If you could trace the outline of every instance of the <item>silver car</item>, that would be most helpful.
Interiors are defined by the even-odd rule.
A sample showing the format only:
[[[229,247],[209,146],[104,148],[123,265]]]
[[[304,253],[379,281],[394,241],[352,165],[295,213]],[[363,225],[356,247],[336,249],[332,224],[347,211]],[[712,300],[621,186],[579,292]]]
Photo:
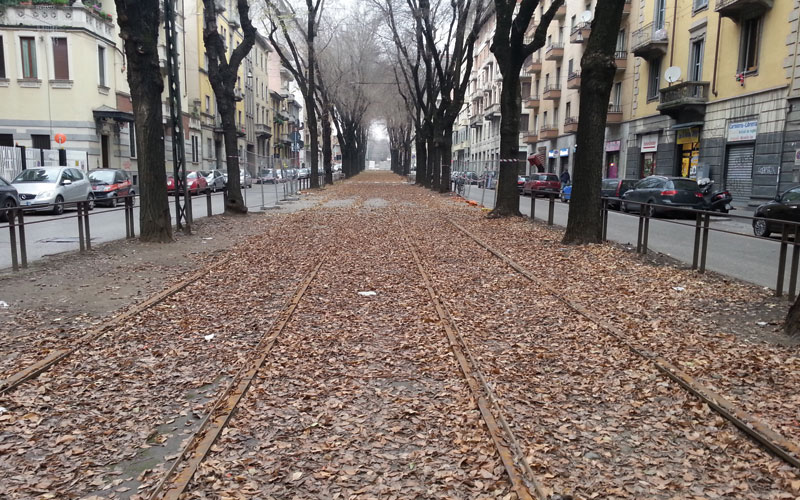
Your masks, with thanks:
[[[63,214],[65,203],[73,203],[81,201],[89,201],[89,210],[94,208],[94,195],[92,191],[91,184],[87,177],[80,169],[67,167],[37,167],[24,170],[12,181],[12,185],[16,188],[19,194],[20,206],[26,210],[48,210],[57,215]]]

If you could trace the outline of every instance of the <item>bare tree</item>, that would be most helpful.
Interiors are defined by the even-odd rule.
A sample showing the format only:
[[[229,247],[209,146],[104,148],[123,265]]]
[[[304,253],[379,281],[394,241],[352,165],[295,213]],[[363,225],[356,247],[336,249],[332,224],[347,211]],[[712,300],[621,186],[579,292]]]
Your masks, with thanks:
[[[609,100],[616,68],[615,53],[624,0],[598,0],[587,46],[581,61],[581,74],[579,124],[572,191],[567,228],[562,242],[575,244],[600,243],[602,235],[601,191],[603,147]]]
[[[138,154],[138,167],[141,193],[140,212],[140,237],[141,241],[162,242],[172,241],[172,228],[166,186],[165,150],[161,100],[164,84],[159,65],[158,40],[160,21],[160,0],[115,0],[118,22],[128,64],[127,76],[131,94],[136,130],[136,143]]]
[[[504,160],[513,160],[517,158],[519,149],[519,128],[521,109],[521,97],[520,72],[526,58],[544,46],[548,28],[558,8],[563,5],[563,0],[553,0],[548,9],[544,13],[531,40],[525,40],[525,34],[540,0],[522,0],[518,3],[504,0],[495,0],[496,18],[495,31],[490,49],[494,55],[503,79],[501,94],[500,158]],[[517,187],[517,179],[516,162],[501,162],[497,185],[497,199],[495,207],[489,214],[494,217],[519,215],[519,193]]]
[[[266,13],[269,23],[268,36],[284,66],[292,73],[304,98],[306,106],[306,125],[310,136],[311,164],[311,187],[318,187],[319,160],[318,155],[319,145],[318,124],[316,104],[317,81],[316,76],[317,69],[315,47],[315,41],[321,21],[324,0],[306,0],[305,26],[301,25],[292,6],[282,1],[265,0],[267,8]],[[302,55],[302,46],[298,46],[299,42],[305,44],[306,54]],[[291,24],[287,25],[287,20],[291,20]]]
[[[243,33],[243,41],[234,48],[228,58],[225,42],[217,27],[217,17],[223,11],[216,0],[203,0],[204,8],[204,19],[203,38],[208,58],[208,73],[222,123],[227,163],[228,180],[227,184],[228,194],[225,210],[230,213],[246,213],[247,209],[241,192],[238,147],[238,134],[236,123],[237,82],[240,65],[255,43],[257,32],[249,16],[248,0],[237,0],[237,10]]]

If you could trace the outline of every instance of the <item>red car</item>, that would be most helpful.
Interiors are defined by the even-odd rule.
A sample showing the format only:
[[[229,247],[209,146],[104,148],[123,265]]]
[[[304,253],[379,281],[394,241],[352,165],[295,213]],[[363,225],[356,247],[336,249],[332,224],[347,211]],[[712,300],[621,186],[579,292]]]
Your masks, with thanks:
[[[521,194],[523,191],[524,185],[529,179],[529,177],[527,176],[518,175],[517,185],[518,191]]]
[[[204,193],[209,190],[207,181],[204,176],[195,171],[189,171],[186,175],[186,181],[188,185],[190,194],[196,195],[202,192]],[[169,194],[175,193],[175,180],[173,176],[169,176],[167,179],[167,190]]]
[[[560,193],[561,185],[559,177],[553,173],[538,173],[530,175],[528,180],[524,184],[522,190],[522,194],[527,195],[531,195],[535,190],[534,196],[546,196],[551,192],[557,195]]]

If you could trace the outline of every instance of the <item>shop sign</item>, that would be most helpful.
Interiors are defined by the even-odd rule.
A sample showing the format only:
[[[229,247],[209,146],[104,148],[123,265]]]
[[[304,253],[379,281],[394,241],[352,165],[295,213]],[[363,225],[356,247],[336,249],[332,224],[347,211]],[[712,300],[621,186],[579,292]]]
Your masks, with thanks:
[[[569,155],[569,148],[563,148],[559,150],[559,153],[560,157],[568,157]]]
[[[728,127],[728,142],[748,141],[752,141],[756,140],[758,124],[758,120],[750,120],[748,121],[730,123]]]
[[[657,152],[659,134],[650,134],[642,136],[641,151],[642,153],[653,152]]]
[[[548,158],[557,158],[559,154],[559,152],[556,148],[556,150],[552,150],[548,151]]]
[[[680,145],[685,144],[690,144],[699,142],[699,138],[700,130],[698,127],[693,127],[689,128],[676,130],[676,134],[677,138],[676,143]]]
[[[606,141],[605,146],[605,151],[608,152],[615,152],[620,150],[621,142],[621,140],[614,140],[612,141]]]

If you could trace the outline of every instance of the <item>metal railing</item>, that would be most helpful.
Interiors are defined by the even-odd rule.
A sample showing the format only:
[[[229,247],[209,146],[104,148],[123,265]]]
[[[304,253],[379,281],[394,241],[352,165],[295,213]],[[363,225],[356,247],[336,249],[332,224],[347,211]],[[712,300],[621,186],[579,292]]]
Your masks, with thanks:
[[[710,83],[699,81],[684,81],[659,90],[660,94],[660,105],[668,106],[673,105],[693,103],[704,103],[708,101]]]
[[[668,23],[663,23],[663,26],[659,27],[654,23],[650,23],[636,30],[631,33],[631,43],[630,45],[631,51],[635,52],[640,49],[654,43],[668,43]]]

